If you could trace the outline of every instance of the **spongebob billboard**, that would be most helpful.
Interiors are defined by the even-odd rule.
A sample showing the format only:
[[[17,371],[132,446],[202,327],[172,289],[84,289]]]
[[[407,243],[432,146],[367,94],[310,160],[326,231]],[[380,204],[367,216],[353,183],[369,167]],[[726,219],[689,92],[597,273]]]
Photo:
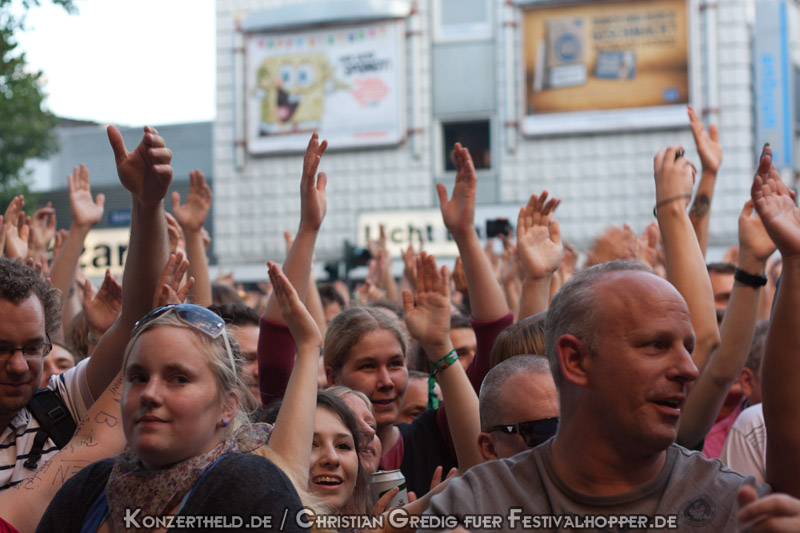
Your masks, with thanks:
[[[382,21],[343,27],[327,27],[287,32],[252,33],[247,35],[246,45],[247,107],[247,146],[250,153],[305,150],[310,133],[317,131],[335,148],[396,144],[402,141],[405,135],[404,108],[404,26],[402,21]]]

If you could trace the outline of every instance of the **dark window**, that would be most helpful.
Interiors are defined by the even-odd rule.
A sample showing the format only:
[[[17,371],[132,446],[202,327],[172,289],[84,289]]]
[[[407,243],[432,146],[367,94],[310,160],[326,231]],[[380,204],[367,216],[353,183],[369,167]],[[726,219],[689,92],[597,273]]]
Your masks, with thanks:
[[[482,121],[464,122],[443,123],[444,155],[444,164],[446,172],[456,170],[451,154],[454,143],[458,142],[469,149],[476,169],[491,169],[491,154],[490,123],[487,119]]]

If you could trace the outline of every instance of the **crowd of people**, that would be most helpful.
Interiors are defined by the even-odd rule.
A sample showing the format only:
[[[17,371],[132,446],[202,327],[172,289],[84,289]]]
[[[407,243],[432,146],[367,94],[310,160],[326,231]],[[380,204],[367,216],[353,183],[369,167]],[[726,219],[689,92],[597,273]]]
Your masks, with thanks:
[[[357,286],[314,279],[311,261],[326,211],[325,143],[313,134],[304,156],[300,184],[301,215],[296,234],[285,233],[287,252],[282,266],[270,261],[256,290],[245,290],[231,275],[209,276],[205,226],[213,196],[202,172],[192,171],[186,199],[173,192],[171,214],[164,208],[172,177],[170,148],[154,128],[146,127],[140,144],[129,153],[116,127],[107,132],[120,179],[132,201],[129,249],[121,281],[107,273],[98,289],[80,272],[79,259],[86,236],[103,217],[103,195],[92,196],[88,169],[80,164],[69,177],[70,230],[56,230],[55,212],[49,204],[27,215],[24,196],[13,198],[0,221],[0,531],[113,531],[185,528],[204,530],[261,528],[287,531],[542,530],[743,530],[785,532],[800,531],[800,362],[794,357],[800,338],[800,208],[774,166],[769,145],[765,145],[739,219],[739,240],[720,263],[706,264],[710,208],[723,153],[715,127],[706,129],[690,106],[689,118],[701,164],[700,176],[681,145],[665,147],[654,156],[654,222],[639,236],[628,225],[607,229],[583,254],[562,238],[557,218],[558,199],[542,190],[521,206],[514,234],[501,235],[503,253],[480,239],[474,224],[477,178],[468,148],[456,143],[451,154],[457,171],[452,189],[436,185],[443,221],[459,250],[452,270],[420,247],[403,251],[404,275],[396,280],[384,235],[371,244],[369,275]],[[388,490],[374,481],[399,472],[403,480]]]

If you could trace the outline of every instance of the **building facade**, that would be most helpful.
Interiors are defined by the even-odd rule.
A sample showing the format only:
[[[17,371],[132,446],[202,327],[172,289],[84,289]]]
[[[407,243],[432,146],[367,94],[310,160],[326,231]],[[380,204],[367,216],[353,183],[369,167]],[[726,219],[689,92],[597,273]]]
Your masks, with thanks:
[[[448,153],[456,139],[469,147],[479,171],[477,226],[483,231],[486,220],[505,217],[514,224],[519,207],[544,188],[563,200],[557,214],[564,238],[582,248],[607,227],[625,222],[639,233],[653,220],[653,155],[664,146],[680,142],[699,167],[685,107],[690,104],[719,129],[724,155],[712,205],[709,260],[737,241],[737,217],[748,195],[756,157],[764,141],[782,148],[781,171],[791,181],[799,167],[793,157],[798,145],[798,95],[792,89],[800,71],[800,9],[797,1],[612,0],[563,2],[527,0],[329,0],[313,2],[289,0],[229,0],[217,3],[217,118],[214,125],[215,239],[218,264],[242,277],[263,277],[265,259],[281,260],[285,254],[282,230],[296,231],[300,212],[299,189],[303,149],[315,129],[330,143],[320,168],[328,177],[328,212],[319,238],[316,258],[320,263],[341,258],[344,241],[364,246],[382,221],[387,227],[391,249],[396,252],[422,236],[429,251],[448,258],[455,250],[440,222],[435,183],[452,188],[454,172]]]

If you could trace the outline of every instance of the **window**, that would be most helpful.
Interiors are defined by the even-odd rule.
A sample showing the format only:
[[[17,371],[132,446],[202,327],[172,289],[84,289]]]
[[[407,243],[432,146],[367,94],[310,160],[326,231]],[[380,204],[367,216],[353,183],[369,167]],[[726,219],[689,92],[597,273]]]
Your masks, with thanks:
[[[437,40],[451,40],[485,38],[491,36],[490,15],[491,2],[487,0],[440,0],[434,3],[436,36]]]
[[[443,123],[443,144],[444,169],[451,172],[456,170],[451,154],[454,143],[458,142],[469,149],[476,169],[491,169],[491,146],[490,123],[488,119],[479,121]]]

